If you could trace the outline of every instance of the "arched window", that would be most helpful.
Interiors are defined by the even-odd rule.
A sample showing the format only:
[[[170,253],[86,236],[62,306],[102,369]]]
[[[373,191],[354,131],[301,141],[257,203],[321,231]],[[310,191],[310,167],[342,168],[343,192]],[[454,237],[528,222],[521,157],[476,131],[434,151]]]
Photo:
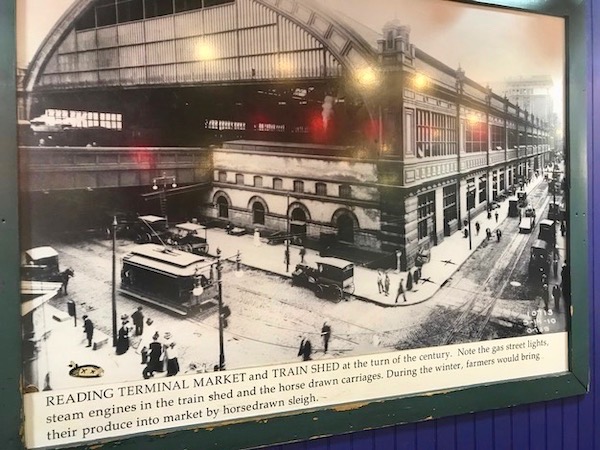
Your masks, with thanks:
[[[300,180],[294,180],[293,184],[293,188],[294,192],[301,193],[305,192],[304,191],[304,182]]]
[[[260,176],[254,176],[254,187],[263,187],[263,178]]]
[[[280,178],[273,178],[273,189],[280,190],[283,188],[282,179]]]
[[[265,211],[264,206],[259,201],[253,203],[252,207],[253,217],[253,223],[255,224],[259,224],[264,225],[265,223]]]
[[[229,203],[226,197],[225,196],[221,196],[217,198],[217,202],[218,216],[220,218],[228,218],[229,216],[228,212],[229,208]]]
[[[339,216],[337,220],[338,234],[338,239],[341,241],[350,242],[350,243],[354,242],[354,223],[352,218],[348,214],[344,214]]]

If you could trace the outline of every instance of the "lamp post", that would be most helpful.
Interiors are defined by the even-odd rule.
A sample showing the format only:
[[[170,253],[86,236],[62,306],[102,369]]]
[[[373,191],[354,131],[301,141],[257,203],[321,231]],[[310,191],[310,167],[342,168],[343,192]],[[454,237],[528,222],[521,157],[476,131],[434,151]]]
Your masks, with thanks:
[[[175,176],[167,176],[164,171],[161,177],[153,178],[153,183],[152,190],[159,190],[160,185],[159,199],[160,203],[161,214],[167,219],[167,208],[166,191],[168,183],[173,188],[177,187],[176,178]]]
[[[117,321],[116,298],[116,239],[117,219],[114,215],[112,226],[112,321],[113,343],[113,347],[116,347],[117,343]]]
[[[223,332],[223,309],[222,290],[222,286],[221,282],[222,278],[222,268],[221,251],[218,247],[216,252],[217,256],[217,261],[216,265],[217,275],[218,303],[219,329],[219,361],[218,370],[220,371],[225,369],[224,339]]]
[[[471,225],[471,215],[470,210],[474,207],[475,199],[475,193],[474,186],[468,184],[467,200],[467,204],[468,226],[469,249],[472,250],[472,246]]]
[[[285,255],[286,269],[286,273],[289,272],[290,258],[290,216],[289,212],[290,204],[290,198],[289,193],[285,196],[287,197],[286,220],[286,244]]]

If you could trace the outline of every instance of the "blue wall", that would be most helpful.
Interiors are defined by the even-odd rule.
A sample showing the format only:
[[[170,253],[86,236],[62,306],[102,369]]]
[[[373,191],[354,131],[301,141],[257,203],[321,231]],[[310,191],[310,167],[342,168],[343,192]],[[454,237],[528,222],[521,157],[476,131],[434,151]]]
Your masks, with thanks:
[[[594,208],[596,201],[600,201],[600,183],[592,181],[600,175],[600,157],[596,156],[600,142],[600,0],[588,0],[587,46],[588,56],[588,109],[591,114],[588,120],[588,153],[590,186],[589,191],[590,207],[590,292],[592,296],[590,303],[591,392],[584,396],[448,418],[416,424],[404,425],[293,444],[271,447],[271,450],[414,450],[469,450],[474,449],[513,450],[533,450],[540,449],[557,450],[600,450],[600,426],[599,419],[600,397],[596,392],[598,385],[596,374],[600,361],[596,354],[595,342],[600,338],[600,330],[596,330],[595,324],[600,322],[600,309],[595,306],[600,297],[600,292],[595,292],[594,287],[600,279],[600,271],[593,272],[595,257],[600,255],[600,243],[596,244],[595,236],[600,236],[600,207]]]

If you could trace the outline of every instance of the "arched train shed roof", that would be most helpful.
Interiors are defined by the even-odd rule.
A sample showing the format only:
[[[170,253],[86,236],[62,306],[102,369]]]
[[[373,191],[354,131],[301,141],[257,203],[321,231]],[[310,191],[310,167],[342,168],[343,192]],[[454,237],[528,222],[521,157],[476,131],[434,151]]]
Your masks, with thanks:
[[[101,26],[93,26],[89,29],[76,29],[76,23],[89,9],[98,5],[99,0],[81,0],[73,3],[56,24],[42,43],[30,65],[25,84],[26,91],[81,88],[210,83],[227,82],[231,83],[263,79],[316,78],[339,77],[342,73],[376,64],[376,50],[373,44],[373,32],[357,26],[310,0],[237,0],[219,5]],[[203,43],[215,46],[219,53],[215,58],[202,58],[196,49]]]

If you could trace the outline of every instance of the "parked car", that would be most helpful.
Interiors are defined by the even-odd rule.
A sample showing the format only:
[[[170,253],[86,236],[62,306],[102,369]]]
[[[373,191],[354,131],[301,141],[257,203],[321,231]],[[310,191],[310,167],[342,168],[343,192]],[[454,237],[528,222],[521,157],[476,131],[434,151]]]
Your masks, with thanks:
[[[170,235],[168,239],[173,246],[179,249],[190,253],[201,254],[207,254],[209,249],[207,238],[207,230],[205,226],[196,223],[186,222],[175,225],[175,231]]]
[[[163,244],[169,236],[169,232],[166,217],[151,215],[146,215],[144,216],[139,216],[138,219],[134,225],[131,233],[135,242],[138,243],[152,243]]]
[[[328,299],[337,303],[347,296],[354,293],[354,264],[348,261],[337,258],[323,258],[315,264],[317,264],[316,268],[303,264],[298,264],[292,274],[292,284],[307,287],[313,290],[318,297]]]
[[[553,247],[556,241],[556,226],[554,220],[545,219],[540,221],[539,228],[538,239],[542,240],[546,242]]]

